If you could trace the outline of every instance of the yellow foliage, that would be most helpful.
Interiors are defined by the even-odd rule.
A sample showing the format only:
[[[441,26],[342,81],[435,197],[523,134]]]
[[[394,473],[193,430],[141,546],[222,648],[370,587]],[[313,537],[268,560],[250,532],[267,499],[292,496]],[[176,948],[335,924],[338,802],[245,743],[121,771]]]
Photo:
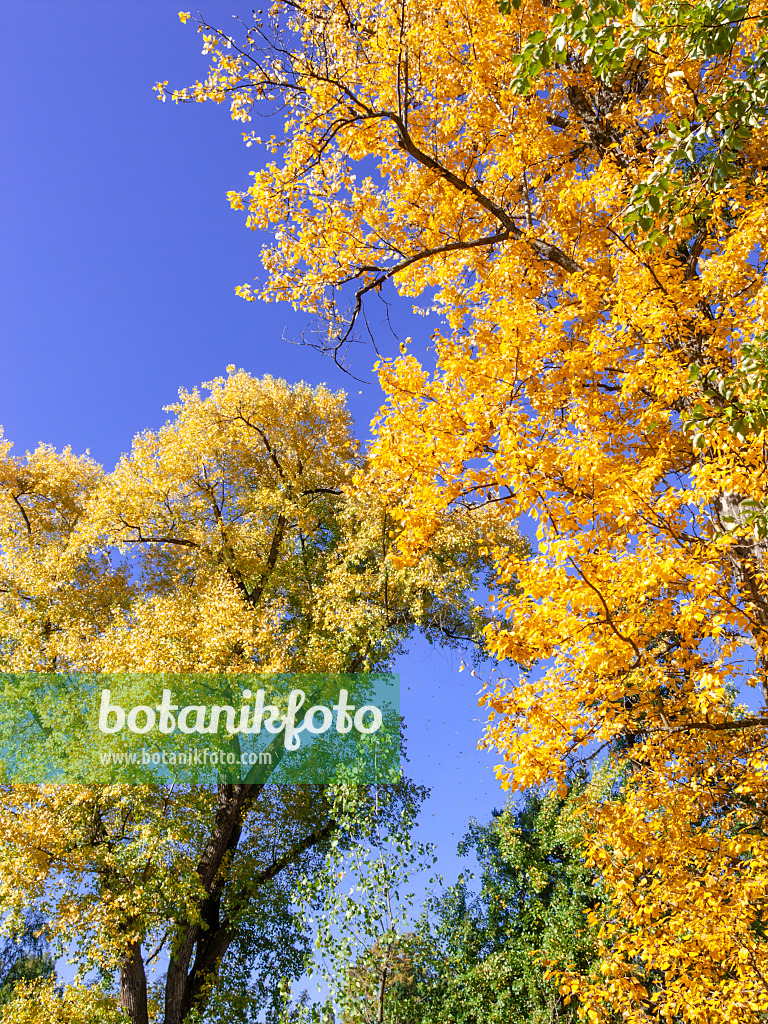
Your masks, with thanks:
[[[0,672],[364,672],[387,667],[413,628],[420,625],[431,639],[448,644],[480,643],[485,619],[472,600],[482,533],[475,522],[452,512],[443,517],[441,542],[417,565],[397,568],[389,560],[394,525],[388,507],[393,485],[367,466],[354,439],[343,393],[249,375],[230,366],[228,375],[205,384],[208,394],[182,391],[165,426],[138,435],[113,472],[105,475],[90,458],[41,446],[24,459],[11,456],[8,441],[0,449]],[[147,998],[146,969],[163,956],[177,973],[166,1019],[212,998],[219,970],[243,920],[258,918],[262,899],[288,900],[280,879],[337,827],[320,786],[271,787],[221,783],[216,792],[194,787],[4,785],[0,810],[0,905],[13,916],[35,903],[45,911],[48,935],[70,951],[81,979],[90,968],[119,975],[134,1021],[143,1022],[141,1002]],[[61,1000],[47,992],[52,1020],[76,1024],[91,997],[75,987]],[[23,996],[8,1011],[14,1024],[28,1019],[35,996]],[[218,1005],[248,997],[230,982]],[[513,531],[499,531],[499,542],[518,545]]]
[[[0,1021],[4,1024],[39,1024],[43,1021],[47,1024],[125,1024],[127,1019],[119,1010],[114,999],[104,996],[96,990],[67,985],[61,995],[48,985],[20,983],[17,987],[12,1000],[0,1010]]]
[[[503,785],[563,784],[569,765],[608,749],[621,750],[630,767],[620,803],[595,802],[590,849],[614,896],[600,979],[570,979],[589,1019],[716,1021],[759,1021],[768,1010],[768,945],[762,937],[767,891],[768,545],[750,526],[746,501],[767,501],[766,431],[758,427],[742,438],[715,426],[696,449],[682,422],[703,395],[692,365],[721,379],[741,365],[743,346],[766,330],[767,132],[763,116],[707,206],[697,205],[696,222],[652,216],[657,245],[648,248],[621,227],[634,188],[655,166],[654,139],[748,71],[761,5],[749,2],[739,12],[737,43],[704,61],[676,38],[626,62],[613,82],[598,81],[570,42],[565,63],[542,71],[526,97],[514,92],[515,56],[533,31],[547,32],[556,7],[543,0],[525,0],[505,17],[489,0],[307,2],[276,7],[232,55],[227,36],[202,23],[214,61],[208,78],[175,99],[230,101],[233,119],[248,120],[252,106],[279,92],[287,105],[286,138],[268,141],[269,156],[249,188],[230,197],[252,228],[273,232],[261,256],[268,276],[261,292],[239,289],[247,297],[286,300],[329,322],[328,348],[339,355],[368,296],[392,281],[401,295],[416,297],[431,288],[427,312],[443,318],[433,333],[434,367],[422,365],[410,349],[378,365],[386,401],[373,460],[397,496],[398,565],[415,564],[437,539],[446,510],[457,508],[506,530],[522,516],[538,523],[538,553],[489,542],[495,569],[495,602],[507,622],[487,627],[487,644],[500,661],[542,668],[522,682],[499,682],[483,698],[493,713],[486,740],[504,754]],[[697,201],[709,186],[694,156],[671,170],[675,185]],[[643,12],[621,7],[615,15],[617,33],[642,22]],[[740,708],[736,692],[745,683],[756,688],[757,713]]]

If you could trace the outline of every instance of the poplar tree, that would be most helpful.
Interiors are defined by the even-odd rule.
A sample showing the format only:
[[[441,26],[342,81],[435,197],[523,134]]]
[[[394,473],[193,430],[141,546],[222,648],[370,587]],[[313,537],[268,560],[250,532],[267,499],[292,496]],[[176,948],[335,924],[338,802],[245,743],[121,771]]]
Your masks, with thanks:
[[[482,537],[473,521],[451,513],[445,520],[444,544],[414,570],[391,565],[390,485],[370,471],[354,437],[344,394],[231,370],[205,386],[209,394],[182,391],[164,427],[139,434],[113,471],[107,474],[88,456],[44,446],[16,458],[5,440],[0,451],[0,669],[7,673],[57,673],[65,681],[82,673],[367,673],[386,668],[416,627],[449,646],[477,647],[485,617],[472,598]],[[51,986],[21,988],[5,1015],[16,1024],[43,1016],[64,1022],[128,1020],[133,1024],[188,1024],[202,1020],[246,1021],[278,1013],[280,978],[300,976],[309,947],[292,905],[298,878],[317,869],[339,824],[324,785],[276,785],[246,780],[214,786],[118,785],[99,787],[29,783],[3,786],[0,807],[0,903],[12,917],[35,907],[44,915],[44,936],[75,959],[77,979],[61,998]],[[389,801],[394,808],[407,796],[407,783]],[[14,728],[3,706],[3,726]]]

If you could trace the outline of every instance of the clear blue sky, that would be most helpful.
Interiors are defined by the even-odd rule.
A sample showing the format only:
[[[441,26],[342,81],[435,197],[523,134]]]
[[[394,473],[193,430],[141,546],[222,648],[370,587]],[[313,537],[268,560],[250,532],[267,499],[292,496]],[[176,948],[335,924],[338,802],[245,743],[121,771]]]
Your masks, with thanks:
[[[226,190],[244,188],[260,156],[242,144],[240,130],[222,107],[160,104],[151,88],[158,79],[184,86],[206,71],[198,34],[178,21],[179,0],[0,0],[3,29],[0,45],[2,247],[0,253],[0,422],[19,455],[42,441],[90,453],[110,469],[138,430],[158,427],[165,419],[162,407],[175,399],[179,387],[189,388],[223,373],[230,362],[249,371],[346,389],[362,438],[381,397],[377,386],[356,384],[313,350],[282,340],[299,335],[307,320],[283,305],[249,305],[235,295],[234,287],[259,273],[259,239],[245,228],[242,214],[230,211]],[[485,817],[504,800],[491,768],[500,758],[475,750],[481,730],[472,677],[458,674],[458,660],[418,643],[399,664],[411,756],[410,773],[434,793],[424,812],[424,834],[438,844],[441,866],[449,879],[456,871],[454,848],[471,816]],[[236,0],[209,0],[200,10],[211,21],[225,26],[234,10],[250,11]],[[410,318],[406,304],[396,314],[404,334],[425,332],[424,320]],[[372,380],[373,351],[359,353],[354,371]]]

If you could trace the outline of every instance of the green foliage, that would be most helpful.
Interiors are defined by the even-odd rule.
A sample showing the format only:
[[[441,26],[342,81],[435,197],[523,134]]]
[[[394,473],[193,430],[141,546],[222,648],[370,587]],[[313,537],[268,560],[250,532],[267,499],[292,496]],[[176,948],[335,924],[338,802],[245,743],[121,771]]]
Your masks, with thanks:
[[[514,57],[518,69],[511,85],[520,96],[548,86],[541,74],[556,65],[567,65],[575,72],[589,71],[595,81],[610,87],[629,73],[639,78],[649,69],[649,54],[660,59],[672,49],[685,51],[686,59],[707,63],[740,47],[744,50],[741,74],[725,76],[719,86],[698,99],[691,115],[647,125],[655,137],[649,143],[656,158],[634,187],[623,215],[624,229],[631,235],[638,229],[649,236],[639,243],[643,249],[661,242],[667,232],[658,227],[660,213],[666,228],[688,228],[712,210],[712,197],[732,179],[741,152],[764,122],[768,108],[768,8],[758,15],[758,45],[740,43],[740,33],[747,19],[748,5],[737,0],[706,0],[692,4],[681,0],[659,0],[647,9],[637,0],[592,0],[588,3],[561,0],[553,10],[548,30],[530,33],[521,52]],[[498,8],[505,15],[520,9],[522,0],[502,0]],[[679,167],[695,163],[698,167],[695,184],[679,173]]]
[[[200,1019],[207,1022],[224,1021],[228,1024],[247,1024],[258,1021],[278,1021],[282,1005],[280,986],[283,979],[300,977],[311,948],[309,937],[301,927],[294,910],[294,889],[301,869],[312,871],[312,864],[321,862],[317,851],[309,851],[301,863],[282,872],[259,892],[258,899],[247,900],[244,891],[240,912],[233,920],[236,936],[219,968],[215,985],[211,987],[210,1000]]]
[[[334,812],[341,828],[331,841],[322,869],[301,878],[293,897],[302,910],[299,918],[304,926],[315,930],[317,955],[306,965],[309,978],[319,979],[328,995],[323,1002],[310,1004],[306,996],[290,1007],[287,985],[282,992],[285,1000],[284,1022],[300,1024],[340,1020],[347,1024],[397,1020],[397,988],[410,973],[409,932],[416,896],[412,880],[435,865],[434,847],[414,841],[412,834],[415,818],[426,791],[404,780],[396,786],[338,787]]]
[[[690,367],[689,380],[699,385],[704,402],[696,404],[686,417],[693,436],[694,447],[701,448],[706,444],[707,433],[722,425],[738,440],[744,442],[748,436],[764,429],[768,423],[768,334],[763,334],[742,345],[739,367],[729,374],[720,377],[715,369],[706,370],[695,364]]]
[[[565,1007],[553,969],[587,969],[595,958],[594,929],[589,926],[585,914],[599,904],[601,898],[594,875],[585,865],[580,850],[582,831],[575,805],[581,786],[575,786],[564,800],[529,792],[521,809],[509,807],[485,824],[474,823],[458,850],[464,856],[474,852],[481,869],[479,892],[474,896],[465,877],[431,902],[411,944],[414,967],[411,985],[401,995],[398,1019],[430,1024],[541,1024],[554,1020],[575,1020],[576,1006]]]
[[[344,854],[337,844],[327,859],[324,882],[319,875],[305,881],[304,906],[313,906],[319,956],[314,968],[328,988],[329,999],[312,1005],[306,998],[286,1013],[285,1024],[315,1024],[336,1019],[351,1024],[381,1020],[389,1024],[535,1024],[576,1020],[576,1004],[566,1005],[558,990],[557,970],[588,971],[595,959],[595,929],[588,924],[586,913],[599,907],[602,898],[594,872],[585,865],[581,851],[583,828],[578,809],[580,782],[562,799],[529,792],[522,807],[497,812],[488,824],[474,822],[459,848],[461,857],[475,856],[480,866],[480,888],[474,893],[467,874],[443,893],[432,891],[419,922],[410,923],[414,899],[410,886],[414,872],[431,867],[432,851],[411,839],[415,802],[406,804],[384,832],[373,817],[364,832],[368,843]]]
[[[10,1002],[19,983],[51,979],[54,974],[54,963],[47,942],[41,933],[44,927],[44,919],[40,913],[31,913],[21,923],[20,927],[13,930],[13,934],[0,942],[0,1008]]]

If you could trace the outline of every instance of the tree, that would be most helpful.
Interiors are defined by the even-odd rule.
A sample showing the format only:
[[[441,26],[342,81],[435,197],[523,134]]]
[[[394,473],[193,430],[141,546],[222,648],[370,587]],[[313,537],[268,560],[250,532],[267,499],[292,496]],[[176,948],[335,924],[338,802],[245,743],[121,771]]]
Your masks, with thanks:
[[[506,1022],[539,1024],[577,1020],[577,1005],[559,991],[561,973],[592,973],[597,963],[597,927],[588,923],[588,912],[600,917],[604,897],[598,873],[586,865],[583,848],[583,782],[576,783],[564,799],[528,791],[520,807],[511,804],[485,824],[473,822],[458,851],[463,857],[473,852],[481,869],[479,892],[475,894],[465,876],[444,893],[431,898],[413,944],[413,982],[402,995],[410,1011],[401,1018],[427,1024],[449,1021],[459,1024]]]
[[[605,895],[597,872],[586,865],[583,848],[584,780],[577,780],[564,799],[528,791],[520,807],[511,804],[485,824],[473,822],[458,851],[464,859],[474,855],[482,869],[478,893],[464,873],[448,890],[437,892],[434,879],[425,887],[424,911],[418,921],[409,920],[407,891],[413,886],[413,864],[429,855],[409,841],[411,823],[406,814],[398,828],[397,851],[391,856],[392,843],[380,844],[373,830],[371,855],[349,858],[333,852],[317,910],[318,946],[328,967],[323,976],[334,997],[324,1005],[297,1006],[295,1020],[331,1020],[420,1024],[477,1024],[481,1021],[544,1024],[577,1020],[577,1003],[559,991],[558,974],[594,973],[597,966],[597,926],[588,924],[587,913],[601,918]],[[318,891],[323,876],[317,874],[306,894]],[[598,779],[591,785],[605,789],[604,781]]]
[[[95,987],[66,986],[61,994],[49,985],[26,985],[22,983],[15,994],[15,999],[2,1009],[3,1024],[31,1024],[42,1019],[54,1024],[124,1024],[126,1017],[115,1005],[114,1000]]]
[[[340,808],[340,835],[332,840],[322,870],[303,879],[296,896],[308,925],[314,928],[316,953],[308,965],[309,977],[319,977],[328,993],[326,1000],[308,1005],[301,1000],[292,1008],[286,1007],[285,1021],[340,1021],[347,1024],[397,1024],[411,1019],[397,998],[397,990],[408,982],[413,968],[411,953],[413,935],[410,931],[415,901],[414,876],[420,877],[419,888],[425,885],[424,873],[433,868],[437,860],[433,845],[416,842],[411,834],[419,807],[427,793],[423,788],[414,788],[393,811],[391,787],[375,787],[374,805],[361,830],[356,814]],[[360,837],[354,845],[338,841],[346,828]]]
[[[243,287],[245,296],[284,299],[327,321],[324,345],[340,359],[370,298],[392,283],[402,296],[428,295],[429,311],[442,319],[432,335],[434,366],[405,351],[378,367],[387,398],[373,461],[400,486],[397,542],[401,567],[414,562],[436,537],[442,515],[454,506],[508,525],[522,515],[538,520],[539,552],[530,561],[491,543],[496,569],[495,600],[508,622],[486,628],[492,653],[545,671],[485,695],[495,717],[486,736],[510,762],[500,774],[505,785],[563,784],[572,766],[622,741],[633,771],[621,806],[595,805],[592,845],[615,901],[604,932],[605,981],[581,993],[596,1020],[620,1011],[625,1020],[755,1021],[768,1011],[768,949],[761,937],[767,902],[768,588],[765,539],[753,529],[753,513],[766,502],[765,429],[758,417],[740,439],[711,424],[696,445],[687,426],[705,392],[749,371],[750,345],[765,331],[766,147],[766,15],[760,4],[560,4],[527,0],[501,11],[487,0],[355,3],[291,0],[232,35],[198,22],[212,65],[207,79],[169,94],[178,101],[230,101],[235,120],[283,103],[286,131],[265,143],[271,156],[247,189],[229,196],[251,227],[272,233],[262,255],[267,277],[259,293]],[[753,711],[738,703],[744,686],[755,688]]]
[[[731,0],[723,4],[699,3],[693,5],[672,0],[650,4],[602,2],[584,4],[563,2],[549,22],[549,32],[531,32],[520,54],[513,57],[518,69],[512,84],[517,94],[526,95],[544,68],[559,64],[584,66],[599,85],[594,110],[585,112],[592,131],[601,132],[600,118],[611,114],[616,104],[610,94],[629,66],[642,75],[654,65],[682,57],[711,73],[705,89],[694,91],[684,72],[672,70],[664,84],[672,106],[663,130],[645,140],[653,162],[640,168],[641,174],[623,214],[623,227],[632,235],[635,222],[645,234],[636,240],[640,248],[652,248],[677,228],[697,227],[696,245],[703,245],[705,225],[723,191],[751,185],[750,153],[745,147],[759,139],[768,103],[768,47],[764,38],[768,20],[765,12]],[[501,0],[500,11],[508,14],[521,8],[521,0]],[[735,54],[735,75],[721,74]],[[658,213],[665,231],[655,222]],[[681,100],[683,89],[690,94]]]
[[[0,655],[4,672],[218,672],[373,671],[387,665],[413,628],[420,626],[446,643],[475,645],[484,620],[471,598],[477,568],[467,552],[481,543],[475,524],[452,514],[445,520],[445,544],[415,570],[389,566],[388,487],[367,471],[352,434],[343,394],[230,370],[230,374],[206,384],[210,394],[181,392],[171,420],[156,432],[143,432],[110,475],[88,458],[42,446],[25,459],[13,458],[5,441],[0,469]],[[132,1024],[178,1024],[205,1019],[249,1020],[278,1012],[279,979],[301,974],[307,943],[291,905],[299,874],[313,872],[338,824],[323,786],[273,786],[246,780],[211,789],[199,786],[4,786],[0,812],[1,902],[14,913],[36,902],[45,912],[46,937],[69,947],[79,966],[79,978],[103,978],[102,996],[76,986],[61,999],[35,991],[13,1011],[23,1019],[24,1005],[47,1000],[65,1020],[120,1005]],[[166,963],[156,983],[146,974]]]

